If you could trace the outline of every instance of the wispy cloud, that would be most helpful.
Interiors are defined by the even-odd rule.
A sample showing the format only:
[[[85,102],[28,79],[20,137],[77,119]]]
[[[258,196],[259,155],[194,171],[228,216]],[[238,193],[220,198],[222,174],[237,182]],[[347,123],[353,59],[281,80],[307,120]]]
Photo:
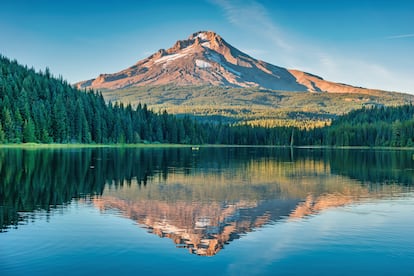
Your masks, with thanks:
[[[264,6],[255,1],[246,1],[224,0],[212,0],[211,2],[217,5],[223,10],[228,21],[232,24],[245,30],[249,30],[262,35],[267,36],[272,43],[283,50],[289,51],[292,47],[285,38],[280,28],[273,22]]]
[[[298,69],[319,75],[327,80],[346,83],[359,86],[389,90],[395,90],[412,93],[413,82],[409,76],[410,74],[401,69],[397,71],[379,59],[367,58],[350,49],[325,45],[316,39],[312,40],[298,33],[289,32],[275,20],[271,10],[267,10],[266,6],[255,0],[208,0],[220,9],[229,23],[241,30],[252,35],[261,37],[263,48],[259,45],[243,50],[257,59],[257,55],[266,61],[274,64],[292,69]],[[414,32],[386,37],[385,39],[405,39],[414,37]]]
[[[385,38],[387,39],[401,39],[408,38],[412,38],[414,37],[414,33],[410,34],[405,34],[399,35],[389,36]]]

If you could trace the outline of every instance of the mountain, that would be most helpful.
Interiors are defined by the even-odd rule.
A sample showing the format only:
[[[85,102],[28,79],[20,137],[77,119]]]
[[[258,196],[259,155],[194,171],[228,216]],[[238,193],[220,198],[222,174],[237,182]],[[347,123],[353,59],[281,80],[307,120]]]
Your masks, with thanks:
[[[108,89],[120,89],[135,86],[148,86],[173,84],[178,86],[203,85],[239,87],[260,87],[274,90],[293,91],[326,92],[353,93],[360,93],[367,92],[367,89],[326,81],[317,76],[297,70],[290,70],[258,60],[246,54],[229,44],[217,34],[211,31],[200,31],[191,35],[185,40],[179,40],[169,50],[162,49],[147,58],[139,61],[134,65],[117,73],[109,74],[101,74],[97,78],[77,83],[77,88]]]
[[[266,126],[297,126],[302,128],[319,127],[330,123],[334,117],[365,106],[392,106],[408,104],[414,100],[413,95],[369,89],[327,81],[318,76],[297,70],[290,70],[255,59],[232,46],[216,33],[209,31],[201,31],[190,35],[187,39],[177,41],[169,50],[162,49],[132,66],[117,73],[109,74],[102,74],[96,78],[75,84],[78,88],[99,89],[107,102],[119,102],[136,106],[143,102],[154,111],[166,111],[171,114],[182,115],[189,115],[197,120],[226,123],[237,123]]]

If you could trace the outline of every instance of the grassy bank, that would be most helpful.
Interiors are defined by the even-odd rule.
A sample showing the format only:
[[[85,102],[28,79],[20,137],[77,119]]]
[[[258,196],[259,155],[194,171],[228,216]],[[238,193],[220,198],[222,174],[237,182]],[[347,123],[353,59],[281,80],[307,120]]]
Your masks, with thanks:
[[[0,144],[0,148],[11,148],[34,149],[59,149],[82,148],[180,148],[191,147],[191,145],[177,144],[143,144],[145,143],[137,144],[79,144],[81,143],[73,144],[64,144],[54,143],[50,144],[34,143],[22,143],[20,144]]]

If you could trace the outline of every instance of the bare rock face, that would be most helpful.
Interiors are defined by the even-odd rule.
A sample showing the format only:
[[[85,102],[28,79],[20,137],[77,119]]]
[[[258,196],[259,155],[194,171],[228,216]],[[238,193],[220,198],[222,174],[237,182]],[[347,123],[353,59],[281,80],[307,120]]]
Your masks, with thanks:
[[[101,74],[97,78],[80,82],[75,85],[79,88],[106,89],[119,89],[134,86],[159,85],[173,84],[178,86],[197,85],[229,86],[238,87],[260,87],[269,89],[289,91],[334,92],[348,93],[365,91],[366,89],[326,81],[317,76],[296,70],[289,70],[255,59],[233,47],[217,34],[211,31],[200,31],[191,35],[185,40],[179,40],[170,48],[166,50],[162,49],[145,59],[139,61],[134,65],[117,73],[109,74]]]

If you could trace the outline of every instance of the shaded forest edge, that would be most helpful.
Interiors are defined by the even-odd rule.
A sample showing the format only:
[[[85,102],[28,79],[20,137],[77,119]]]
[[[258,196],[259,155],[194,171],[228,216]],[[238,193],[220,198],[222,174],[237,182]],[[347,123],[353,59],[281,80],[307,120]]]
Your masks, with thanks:
[[[151,110],[144,104],[139,104],[134,108],[130,105],[106,103],[101,93],[93,90],[83,91],[76,89],[63,79],[53,77],[47,68],[44,72],[38,72],[0,55],[0,143],[5,144],[37,143],[86,144],[127,144],[150,143],[195,144],[306,146],[351,146],[412,147],[414,143],[414,108],[412,104],[393,107],[380,107],[364,108],[353,111],[334,120],[331,125],[322,128],[304,129],[290,126],[266,127],[217,123],[201,123],[188,116],[174,116],[165,111],[156,113]]]

